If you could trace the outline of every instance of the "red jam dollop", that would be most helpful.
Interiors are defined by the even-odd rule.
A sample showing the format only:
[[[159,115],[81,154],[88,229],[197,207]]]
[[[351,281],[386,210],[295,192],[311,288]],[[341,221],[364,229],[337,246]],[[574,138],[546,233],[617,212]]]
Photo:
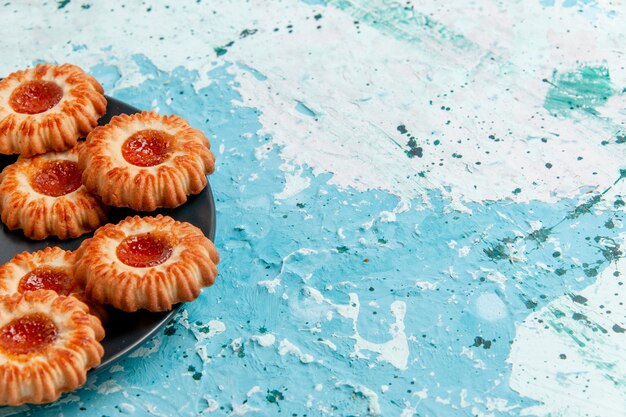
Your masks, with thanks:
[[[55,83],[50,81],[34,80],[22,83],[13,91],[9,99],[9,103],[15,112],[25,114],[36,114],[44,112],[52,108],[59,103],[63,96],[63,91],[61,87]]]
[[[118,259],[125,264],[132,267],[141,268],[153,267],[164,263],[172,255],[172,248],[166,237],[148,233],[126,237],[118,246],[116,252]]]
[[[33,313],[13,320],[6,324],[0,328],[0,350],[13,355],[24,355],[34,353],[44,349],[56,340],[58,333],[58,329],[52,320],[44,314],[40,313]]]
[[[173,136],[165,132],[158,130],[147,129],[136,132],[127,139],[122,146],[122,154],[126,161],[136,166],[145,167],[149,167],[161,164],[166,160],[169,149],[169,145],[173,139]]]
[[[82,173],[75,162],[67,160],[47,161],[42,169],[31,178],[31,185],[35,191],[49,196],[56,197],[71,193],[81,187],[82,183]]]
[[[38,267],[22,277],[18,285],[18,292],[23,293],[29,291],[33,291],[41,289],[45,289],[54,291],[60,295],[69,295],[73,289],[73,282],[69,275],[61,268],[47,267]]]

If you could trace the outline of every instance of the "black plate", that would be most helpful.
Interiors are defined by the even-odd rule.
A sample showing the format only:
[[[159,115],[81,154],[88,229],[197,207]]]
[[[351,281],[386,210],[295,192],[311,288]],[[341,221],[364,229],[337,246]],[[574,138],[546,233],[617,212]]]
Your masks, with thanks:
[[[153,313],[145,311],[130,314],[111,309],[111,317],[105,325],[106,335],[102,342],[105,352],[102,362],[96,369],[102,369],[133,349],[160,329],[178,310],[179,305],[169,312]],[[185,221],[191,223],[200,228],[207,237],[214,241],[216,227],[215,206],[211,189],[209,183],[206,188],[198,195],[190,197],[187,203],[175,209],[163,209],[143,215],[155,215],[159,213],[170,216],[180,221]],[[5,226],[0,231],[0,263],[5,263],[22,251],[34,252],[49,246],[58,246],[68,250],[76,250],[81,242],[93,234],[88,234],[76,239],[63,241],[51,238],[41,241],[34,241],[26,238],[20,230],[10,232]],[[113,116],[120,114],[133,114],[141,111],[133,107],[108,96],[107,112],[99,121],[100,126],[108,123]],[[112,209],[109,218],[109,222],[116,223],[129,215],[138,214],[128,209]],[[0,169],[18,159],[14,156],[0,156]]]

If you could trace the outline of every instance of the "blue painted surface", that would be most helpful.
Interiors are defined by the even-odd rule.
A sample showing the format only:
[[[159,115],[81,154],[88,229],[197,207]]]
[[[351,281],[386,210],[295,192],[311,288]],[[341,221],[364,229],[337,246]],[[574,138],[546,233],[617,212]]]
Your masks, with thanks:
[[[434,192],[430,197],[433,207],[398,214],[396,222],[386,223],[376,216],[397,206],[399,199],[383,192],[341,191],[326,183],[327,177],[307,174],[312,186],[277,206],[271,196],[284,188],[278,148],[270,151],[267,160],[257,161],[253,150],[268,140],[265,136],[243,136],[260,129],[257,109],[233,106],[230,101],[240,99],[225,65],[210,72],[211,85],[196,92],[190,87],[198,75],[180,68],[168,73],[157,70],[146,57],[136,56],[136,63],[149,79],[137,87],[118,90],[115,97],[141,108],[148,108],[156,97],[162,113],[184,114],[212,139],[213,149],[225,144],[226,152],[218,155],[219,169],[211,178],[218,211],[217,245],[221,250],[220,276],[214,287],[204,291],[198,301],[185,305],[185,326],[180,315],[144,347],[156,351],[144,357],[122,359],[119,371],[91,376],[86,388],[76,391],[77,401],[30,408],[33,415],[78,414],[82,407],[91,415],[146,414],[151,403],[160,414],[194,416],[207,407],[206,396],[219,402],[221,413],[232,412],[232,404],[246,403],[261,410],[254,415],[305,415],[307,397],[342,415],[367,415],[368,400],[351,386],[335,386],[343,380],[374,387],[390,386],[380,402],[383,415],[396,415],[425,388],[429,396],[418,404],[424,415],[451,415],[449,410],[460,409],[461,389],[468,397],[490,395],[509,399],[523,407],[532,403],[518,396],[504,382],[509,372],[506,360],[516,323],[557,296],[582,290],[609,261],[603,250],[610,248],[617,231],[605,225],[617,217],[611,212],[598,216],[582,211],[576,201],[566,200],[556,204],[494,202],[469,206],[474,214],[444,214],[446,201]],[[370,354],[369,361],[353,357],[352,321],[337,315],[328,321],[325,308],[306,297],[307,287],[314,287],[335,304],[349,304],[349,293],[357,294],[361,307],[356,325],[361,337],[376,343],[387,342],[393,318],[388,307],[397,299],[407,304],[406,333],[410,336],[408,369],[402,371]],[[261,347],[249,337],[271,332],[278,340],[287,339],[315,359],[305,364],[296,357],[279,355],[275,347]],[[509,280],[505,287],[488,279],[489,271],[471,275],[475,265],[498,269]],[[281,275],[280,291],[287,299],[270,294],[256,283]],[[92,70],[105,84],[119,77],[114,67],[98,66]],[[210,331],[209,319],[224,322],[226,331],[204,341],[196,337]],[[518,250],[530,259],[523,271],[507,257]],[[529,222],[540,218],[546,228],[545,233],[528,234]],[[473,248],[467,257],[459,258],[458,248],[468,245]],[[194,351],[203,348],[211,361],[203,363]],[[569,249],[556,252],[554,241],[569,242]],[[262,392],[248,399],[246,394],[256,384]],[[334,342],[336,351],[318,342],[321,338]],[[434,285],[432,289],[416,286],[416,280]],[[312,250],[312,254],[296,254],[302,247]],[[492,315],[478,310],[486,302]],[[578,258],[583,265],[572,265],[572,258]],[[585,277],[579,281],[569,279],[576,274]],[[259,176],[253,183],[248,180],[253,173]],[[571,229],[573,221],[581,221],[579,227]],[[167,97],[174,97],[170,105],[164,104]],[[412,208],[424,203],[411,200]],[[536,266],[544,263],[552,272]],[[336,233],[341,226],[345,239]],[[447,405],[436,399],[451,399]]]

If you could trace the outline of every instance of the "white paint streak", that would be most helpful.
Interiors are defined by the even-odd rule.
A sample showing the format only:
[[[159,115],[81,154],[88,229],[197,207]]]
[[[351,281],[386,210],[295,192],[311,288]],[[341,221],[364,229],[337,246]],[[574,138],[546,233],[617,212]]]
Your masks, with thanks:
[[[277,200],[284,200],[292,197],[296,195],[304,190],[310,186],[311,182],[311,178],[303,176],[303,172],[302,167],[294,173],[286,172],[285,175],[285,184],[284,188],[281,192],[274,195]]]
[[[621,297],[615,296],[624,292],[613,274],[614,270],[626,271],[626,259],[621,258],[615,266],[609,266],[599,275],[596,282],[577,294],[587,299],[584,304],[574,302],[570,296],[562,296],[530,316],[518,327],[510,355],[508,359],[512,366],[510,386],[523,395],[543,403],[523,410],[523,415],[577,417],[590,416],[621,417],[626,407],[626,363],[623,359],[626,355],[624,336],[620,329],[626,328],[626,310]]]
[[[321,340],[316,340],[315,342],[326,346],[332,350],[335,351],[337,350],[337,347],[334,343],[329,340],[325,339],[319,339]]]
[[[410,404],[406,404],[400,415],[400,417],[412,417],[416,415],[417,411],[415,407],[410,406]]]
[[[211,320],[208,323],[196,324],[195,323],[192,329],[194,335],[199,342],[205,339],[209,339],[217,335],[222,333],[226,330],[226,326],[222,321],[218,320]]]
[[[275,293],[277,287],[281,286],[281,280],[282,276],[289,267],[289,263],[292,262],[292,258],[296,258],[296,259],[300,256],[307,256],[318,253],[316,250],[307,248],[301,248],[297,250],[290,253],[283,258],[281,264],[281,269],[279,273],[273,279],[269,280],[263,280],[258,282],[258,285],[266,288],[269,293]]]
[[[394,301],[390,306],[390,311],[395,319],[394,323],[390,325],[389,331],[391,338],[389,341],[381,343],[375,343],[365,339],[359,333],[357,324],[360,311],[360,302],[357,293],[349,293],[349,304],[336,304],[325,298],[320,291],[307,285],[304,292],[318,304],[325,303],[332,307],[339,315],[352,321],[354,333],[352,337],[355,341],[354,350],[350,355],[363,359],[369,358],[365,351],[374,352],[378,354],[377,361],[385,361],[397,368],[403,370],[407,369],[409,354],[408,340],[405,332],[404,319],[406,312],[406,304],[402,301]]]
[[[202,412],[202,414],[207,413],[211,413],[219,409],[219,403],[215,400],[209,395],[206,395],[202,398],[207,402],[207,406]]]
[[[268,77],[261,80],[237,64],[230,67],[239,84],[243,102],[259,108],[262,132],[272,135],[268,148],[279,144],[281,157],[294,167],[310,166],[314,173],[332,173],[330,183],[359,190],[381,189],[408,199],[426,199],[424,189],[437,189],[449,196],[452,210],[469,211],[463,202],[504,199],[554,201],[579,194],[581,185],[602,189],[614,181],[623,159],[613,145],[598,147],[597,142],[613,133],[604,119],[580,113],[580,122],[550,116],[542,106],[549,85],[541,81],[557,65],[567,70],[584,62],[607,62],[615,85],[623,85],[626,78],[621,51],[622,20],[601,12],[594,15],[594,25],[605,29],[591,32],[588,16],[561,8],[543,8],[539,1],[501,6],[498,2],[464,7],[442,7],[434,0],[422,2],[411,19],[420,19],[420,13],[466,35],[464,47],[458,47],[434,30],[402,31],[403,41],[389,35],[407,29],[389,18],[378,29],[362,23],[357,32],[352,22],[358,16],[386,12],[390,6],[382,0],[354,0],[345,12],[332,6],[325,7],[323,31],[309,18],[313,8],[303,2],[282,3],[232,0],[220,2],[214,13],[201,13],[202,4],[185,9],[154,7],[148,24],[138,24],[132,17],[144,14],[145,5],[131,2],[124,8],[95,3],[68,27],[66,14],[25,7],[0,16],[0,25],[14,29],[6,33],[5,42],[13,47],[6,50],[0,70],[4,74],[39,60],[70,61],[87,68],[105,62],[118,66],[122,77],[110,93],[145,81],[132,56],[144,53],[159,68],[168,72],[181,65],[200,74],[194,85],[199,89],[212,83],[207,73],[226,59],[252,67]],[[623,96],[610,99],[597,111],[619,123],[625,120]],[[395,129],[402,122],[425,150],[422,157],[407,158],[407,138]],[[120,33],[124,35],[81,37],[87,48],[75,49],[70,41],[77,33]],[[280,199],[306,187],[303,180],[290,176]],[[287,23],[287,15],[299,30],[273,32],[257,22],[273,22],[272,26]],[[215,47],[237,39],[225,56],[209,61]],[[256,35],[239,40],[240,29],[259,26]],[[314,110],[315,118],[294,109],[297,101]],[[525,16],[526,25],[511,25],[511,16]],[[183,28],[206,27],[190,36]],[[47,22],[35,31],[30,30],[33,21]],[[545,162],[552,162],[551,175],[545,175]],[[515,196],[511,192],[520,184],[524,190]],[[66,8],[71,11],[81,6],[72,2]],[[550,118],[550,131],[545,130],[545,119]],[[438,147],[425,144],[439,138]],[[549,135],[547,144],[538,140]],[[424,178],[414,175],[427,170]],[[586,158],[570,163],[578,155]],[[266,48],[269,43],[281,48]]]
[[[389,308],[396,321],[390,327],[389,331],[392,337],[388,342],[380,343],[370,342],[359,335],[356,329],[356,321],[354,322],[356,343],[353,354],[358,357],[368,357],[362,353],[365,350],[375,352],[379,354],[377,360],[388,362],[398,369],[405,370],[407,369],[409,354],[408,342],[404,330],[404,319],[406,312],[406,304],[402,301],[394,301]]]
[[[262,347],[267,347],[272,346],[275,342],[275,336],[272,334],[268,333],[266,334],[258,335],[254,335],[250,337],[250,340],[255,342],[257,343]]]
[[[122,388],[116,381],[112,380],[108,380],[97,386],[97,392],[100,394],[105,395],[114,393],[122,390]]]
[[[119,365],[115,364],[117,365],[114,365],[109,368],[109,372],[112,373],[122,372],[126,369],[123,366]]]
[[[302,363],[307,364],[313,362],[314,359],[312,355],[303,353],[301,349],[292,343],[288,339],[284,339],[279,342],[278,351],[279,355],[282,356],[289,354],[294,356],[298,358]]]
[[[117,406],[119,410],[119,411],[124,414],[131,414],[135,412],[136,411],[136,407],[133,405],[129,403],[121,403]]]
[[[257,385],[253,387],[247,392],[246,396],[249,397],[253,396],[253,395],[258,393],[262,391],[261,390],[260,386]]]
[[[129,357],[133,358],[136,357],[146,357],[158,351],[160,346],[161,342],[159,338],[154,338],[152,341],[152,347],[145,346],[137,349],[130,354],[129,353]]]
[[[260,411],[260,409],[255,407],[250,406],[247,402],[242,404],[236,405],[237,404],[232,404],[232,411],[227,415],[230,416],[243,416],[249,413],[249,412],[253,412]]]

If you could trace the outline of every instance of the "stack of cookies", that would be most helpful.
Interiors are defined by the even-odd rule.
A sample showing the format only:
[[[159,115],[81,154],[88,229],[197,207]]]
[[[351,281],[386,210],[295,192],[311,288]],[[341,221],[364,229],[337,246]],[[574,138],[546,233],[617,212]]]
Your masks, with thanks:
[[[15,72],[0,81],[0,154],[20,154],[16,162],[6,167],[0,175],[0,218],[9,230],[21,229],[26,238],[39,240],[51,237],[70,239],[95,231],[74,253],[53,246],[34,253],[22,252],[0,268],[0,405],[49,402],[83,384],[88,370],[100,364],[104,351],[100,341],[106,336],[101,323],[107,318],[106,304],[130,313],[143,308],[150,311],[169,311],[175,303],[196,300],[202,288],[212,285],[216,276],[219,256],[213,243],[196,226],[165,216],[129,217],[116,224],[107,224],[108,207],[126,207],[139,212],[178,207],[186,202],[189,196],[200,193],[207,185],[207,175],[213,172],[215,159],[206,136],[178,116],[165,116],[152,112],[114,116],[107,125],[97,127],[98,119],[105,114],[107,102],[101,84],[76,66],[41,64],[32,69]]]

